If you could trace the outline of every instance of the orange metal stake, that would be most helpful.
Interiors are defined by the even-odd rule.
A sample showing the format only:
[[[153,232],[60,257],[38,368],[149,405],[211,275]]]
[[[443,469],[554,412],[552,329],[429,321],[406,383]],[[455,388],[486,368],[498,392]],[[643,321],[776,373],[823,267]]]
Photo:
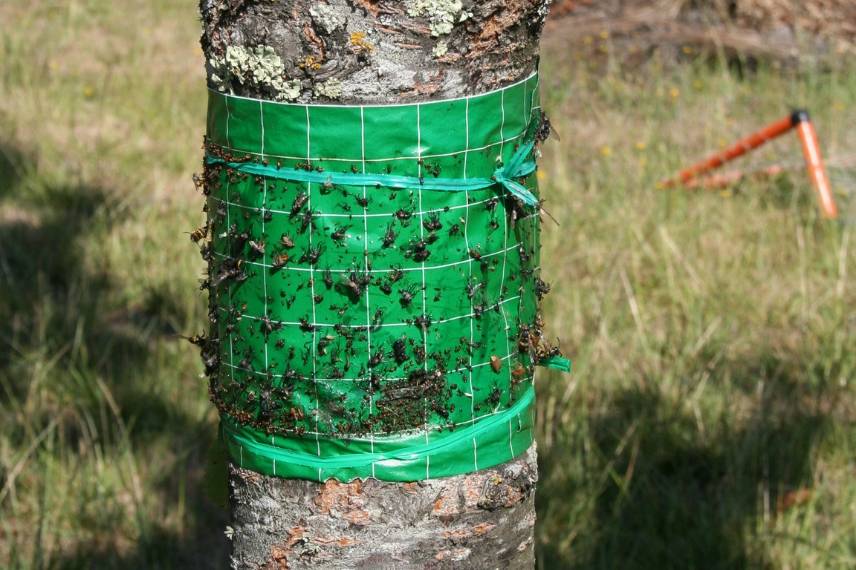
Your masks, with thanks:
[[[831,189],[820,151],[818,139],[816,132],[806,113],[801,111],[802,117],[797,126],[799,136],[801,140],[804,155],[810,177],[817,193],[822,213],[827,219],[835,219],[838,215],[837,207]]]
[[[794,128],[793,116],[789,116],[767,126],[763,129],[752,134],[745,138],[740,140],[732,146],[680,172],[676,180],[667,181],[665,185],[672,186],[678,183],[685,183],[699,175],[718,168],[726,163],[739,157],[771,140],[779,137]]]
[[[718,186],[725,178],[712,178],[710,182],[695,180],[698,176],[714,170],[775,138],[779,137],[796,128],[801,140],[808,172],[818,196],[822,215],[833,220],[838,214],[837,209],[823,162],[816,132],[806,111],[798,110],[791,114],[740,140],[732,146],[701,161],[679,172],[677,177],[661,182],[662,187],[672,187],[679,184],[694,187]]]
[[[710,190],[723,189],[733,185],[747,178],[758,180],[772,178],[785,172],[785,168],[779,165],[773,165],[758,171],[746,172],[738,170],[719,174],[713,174],[706,176],[689,180],[683,186],[689,189],[700,188]]]

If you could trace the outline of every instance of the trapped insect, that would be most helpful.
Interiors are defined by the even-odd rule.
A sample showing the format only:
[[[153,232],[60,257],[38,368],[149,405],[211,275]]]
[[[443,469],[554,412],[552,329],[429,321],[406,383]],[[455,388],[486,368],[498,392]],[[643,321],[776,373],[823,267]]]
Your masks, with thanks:
[[[539,126],[535,136],[537,143],[543,143],[551,134],[555,135],[557,140],[562,141],[558,133],[553,126],[546,113],[541,109]]]
[[[309,198],[309,194],[306,192],[301,192],[294,200],[290,212],[290,217],[295,217],[300,211],[307,202]]]
[[[394,214],[397,219],[403,221],[407,221],[413,216],[413,212],[402,209],[400,209]]]
[[[307,209],[305,213],[301,215],[300,233],[304,233],[310,226],[314,227],[314,221],[313,223],[314,214],[311,209]]]
[[[331,233],[331,239],[337,242],[341,243],[345,238],[347,234],[346,233],[350,226],[344,226],[338,228]]]
[[[323,251],[323,246],[319,246],[311,247],[300,257],[299,262],[302,263],[307,263],[310,265],[315,265],[318,261]]]
[[[289,259],[288,254],[279,254],[275,255],[272,261],[272,265],[274,269],[279,269],[286,265]]]
[[[423,221],[424,228],[430,232],[436,231],[442,228],[442,224],[437,214],[433,214]]]
[[[259,256],[263,256],[265,252],[265,241],[257,241],[249,240],[249,246],[253,255]]]
[[[388,226],[383,238],[383,247],[387,248],[391,246],[395,241],[396,237],[396,233],[394,227],[391,222]]]
[[[423,240],[418,240],[413,243],[409,246],[408,252],[409,256],[415,261],[420,262],[427,260],[430,256],[430,252],[427,248],[427,243]]]
[[[406,344],[404,339],[400,338],[393,342],[393,355],[396,363],[400,365],[407,361],[409,357],[407,356],[406,349]]]
[[[206,224],[194,230],[190,235],[190,239],[195,243],[197,243],[208,235],[209,226],[210,225]]]
[[[384,358],[384,352],[381,347],[370,359],[367,365],[371,368],[374,368],[378,366],[383,362]]]
[[[417,288],[414,284],[409,287],[405,288],[400,291],[400,296],[399,301],[402,306],[406,307],[410,305],[415,295]]]

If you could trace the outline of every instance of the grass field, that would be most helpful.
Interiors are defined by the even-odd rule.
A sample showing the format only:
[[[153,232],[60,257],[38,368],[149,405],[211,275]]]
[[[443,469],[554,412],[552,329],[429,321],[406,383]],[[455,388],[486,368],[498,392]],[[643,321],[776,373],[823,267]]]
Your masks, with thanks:
[[[549,325],[576,366],[571,377],[545,374],[539,379],[540,455],[538,554],[542,568],[856,568],[856,284],[856,209],[856,75],[851,67],[793,73],[762,66],[750,75],[702,61],[661,68],[654,59],[640,69],[622,71],[609,60],[609,38],[596,37],[602,53],[597,65],[548,47],[544,60],[544,102],[562,139],[548,143],[541,169],[547,207],[562,226],[545,221],[545,271],[554,288],[546,308]],[[223,556],[225,513],[208,499],[203,478],[216,424],[195,350],[176,336],[202,329],[206,303],[198,288],[203,265],[186,234],[201,221],[201,201],[189,178],[200,162],[205,99],[194,2],[75,0],[63,2],[13,0],[0,8],[0,142],[0,568],[217,567]],[[815,118],[849,224],[819,220],[809,183],[799,169],[770,181],[748,183],[727,192],[663,191],[655,183],[683,163],[787,112],[793,104],[809,107]],[[750,163],[800,163],[797,140],[788,138],[759,153]]]

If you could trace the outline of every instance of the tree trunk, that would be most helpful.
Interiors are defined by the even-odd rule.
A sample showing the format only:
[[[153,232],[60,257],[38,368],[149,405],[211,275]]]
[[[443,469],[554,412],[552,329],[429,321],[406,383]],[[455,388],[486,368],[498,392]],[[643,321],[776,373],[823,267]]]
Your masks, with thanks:
[[[210,88],[244,96],[279,101],[311,103],[331,102],[344,104],[417,102],[476,94],[509,85],[529,75],[537,66],[537,45],[550,0],[312,0],[201,0],[204,48]],[[298,568],[309,567],[352,568],[533,568],[534,489],[537,473],[535,447],[505,465],[464,475],[411,483],[396,483],[374,480],[323,483],[268,477],[231,465],[229,477],[232,524],[227,533],[232,541],[232,568]]]

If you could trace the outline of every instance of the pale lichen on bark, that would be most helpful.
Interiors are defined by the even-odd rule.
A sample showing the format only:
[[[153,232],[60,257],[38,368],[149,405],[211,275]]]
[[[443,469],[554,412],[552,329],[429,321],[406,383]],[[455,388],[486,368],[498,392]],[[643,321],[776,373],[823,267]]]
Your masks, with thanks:
[[[507,84],[531,72],[537,64],[536,46],[547,12],[547,0],[328,0],[324,2],[309,0],[202,0],[203,38],[210,87],[242,95],[268,99],[307,102],[322,100],[361,103],[405,102],[480,93]],[[315,86],[333,80],[341,89],[319,89]]]
[[[548,0],[200,0],[203,25],[202,47],[205,54],[209,87],[239,95],[280,101],[358,103],[402,103],[476,94],[508,85],[530,74],[537,65],[539,37],[547,14]],[[407,484],[372,480],[343,483],[278,479],[231,467],[229,477],[232,522],[226,533],[233,542],[232,568],[533,568],[534,487],[537,477],[535,448],[507,464],[471,474]]]

